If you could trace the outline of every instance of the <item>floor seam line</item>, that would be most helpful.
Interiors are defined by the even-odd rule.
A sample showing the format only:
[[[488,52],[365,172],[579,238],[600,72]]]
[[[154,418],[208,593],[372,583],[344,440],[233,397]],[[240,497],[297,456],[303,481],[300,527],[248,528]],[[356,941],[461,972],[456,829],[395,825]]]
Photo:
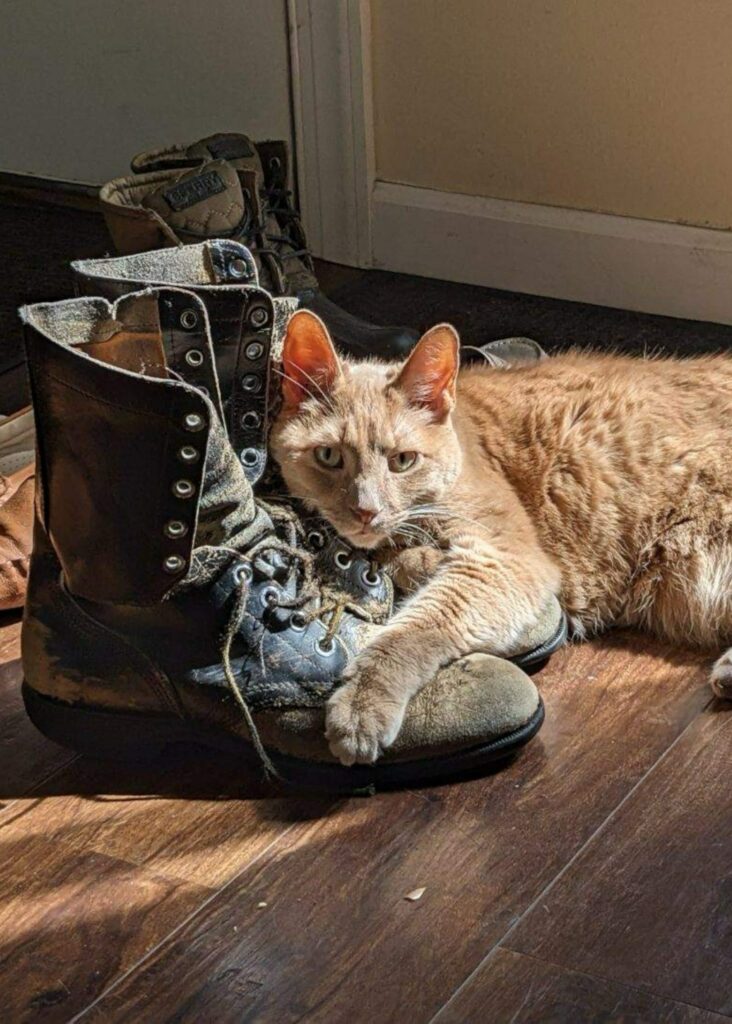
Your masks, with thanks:
[[[620,810],[671,752],[709,707],[712,701],[708,701],[663,752],[656,759],[619,802],[575,852],[560,870],[525,909],[501,937],[495,942],[484,956],[460,984],[439,1010],[429,1019],[428,1024],[437,1024],[438,1018],[481,970],[496,948],[511,948],[504,945],[506,941],[528,915],[551,891],[570,869],[599,834],[613,821]],[[511,951],[520,953],[519,949]]]
[[[244,867],[223,885],[217,889],[196,908],[139,959],[109,985],[92,1001],[69,1020],[68,1024],[73,1024],[80,1020],[105,998],[156,954],[160,949],[182,930],[215,899],[242,877],[270,851],[279,843],[283,841],[299,823],[293,822]]]
[[[705,1013],[711,1013],[723,1019],[732,1020],[729,1015],[716,1010],[667,995],[650,988],[642,988],[637,985],[595,973],[532,954],[517,950],[500,943],[492,950],[492,954],[502,950],[520,957],[525,957],[539,963],[556,968],[562,971],[575,973],[591,979],[600,981],[636,992],[658,998],[682,1007],[697,1009]]]
[[[10,802],[4,805],[0,812],[0,829],[9,823],[9,821],[4,820],[14,806],[21,801],[31,799],[38,789],[64,771],[71,765],[80,759],[80,755],[74,753],[69,759],[45,775],[19,796],[11,798]],[[46,797],[41,796],[37,799],[43,799]],[[15,821],[18,818],[13,818],[9,820]]]

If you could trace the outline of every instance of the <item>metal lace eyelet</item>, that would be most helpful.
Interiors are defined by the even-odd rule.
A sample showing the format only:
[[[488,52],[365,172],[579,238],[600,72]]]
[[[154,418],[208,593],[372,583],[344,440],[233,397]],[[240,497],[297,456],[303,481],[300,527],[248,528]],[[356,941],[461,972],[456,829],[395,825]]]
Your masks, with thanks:
[[[336,645],[335,641],[332,637],[326,640],[324,638],[316,640],[314,646],[318,654],[324,657],[329,657],[334,653]]]
[[[242,427],[245,429],[254,429],[259,427],[261,423],[261,416],[257,413],[253,411],[249,411],[242,415],[240,422]]]
[[[176,520],[174,519],[167,522],[164,527],[164,532],[167,537],[171,539],[179,539],[185,536],[188,532],[188,527],[186,523],[181,520]]]
[[[304,615],[299,612],[295,612],[290,616],[289,628],[296,632],[303,632],[307,627],[307,621]]]
[[[190,445],[183,445],[178,451],[178,457],[180,461],[188,465],[197,462],[200,457],[199,451],[194,447]]]
[[[259,457],[256,449],[252,448],[246,448],[240,454],[240,460],[244,466],[252,467],[256,465]]]
[[[242,378],[241,385],[244,390],[251,393],[258,392],[261,387],[261,381],[257,374],[247,374]]]
[[[352,559],[346,551],[340,550],[335,553],[334,560],[337,567],[344,571],[350,568],[352,564]]]
[[[248,322],[254,329],[258,330],[264,328],[269,322],[269,312],[265,306],[254,306],[250,312],[248,318]]]
[[[249,268],[245,260],[240,258],[233,258],[229,264],[229,272],[232,277],[238,279],[249,278]]]
[[[191,309],[182,310],[180,317],[180,325],[187,330],[192,330],[198,324],[198,316],[195,310]]]
[[[172,487],[173,494],[178,498],[185,499],[191,498],[195,492],[195,486],[192,481],[185,479],[181,479],[176,481],[175,481]]]
[[[361,573],[360,577],[363,584],[367,587],[374,587],[380,585],[382,581],[380,574],[371,570],[371,569],[367,567]]]
[[[253,571],[251,565],[245,562],[237,564],[232,573],[233,579],[236,585],[239,585],[244,582],[250,582],[253,575]]]
[[[190,413],[185,416],[183,421],[185,429],[192,432],[196,432],[202,430],[205,426],[206,422],[203,416],[198,413]]]
[[[198,349],[189,349],[185,355],[185,360],[191,367],[198,367],[202,365],[204,361],[204,355],[202,351]]]
[[[317,550],[321,550],[325,545],[325,538],[322,532],[314,530],[307,533],[307,540],[309,545]]]
[[[178,574],[184,569],[186,564],[184,559],[179,555],[170,555],[163,561],[163,568],[166,573],[173,574]]]
[[[279,157],[275,156],[271,156],[269,160],[269,165],[270,169],[277,170],[282,166],[282,162]]]
[[[264,352],[264,346],[259,342],[253,342],[245,347],[245,356],[251,361],[255,361],[261,358]]]
[[[263,588],[259,596],[263,606],[271,609],[277,606],[280,595],[278,589],[272,586],[268,586]]]

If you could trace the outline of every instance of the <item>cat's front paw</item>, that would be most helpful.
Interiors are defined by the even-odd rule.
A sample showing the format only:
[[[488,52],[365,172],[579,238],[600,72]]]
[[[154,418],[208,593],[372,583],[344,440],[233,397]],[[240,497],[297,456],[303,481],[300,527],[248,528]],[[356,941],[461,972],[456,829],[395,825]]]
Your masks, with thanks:
[[[356,671],[350,680],[343,684],[329,701],[326,710],[326,736],[332,753],[345,765],[349,766],[355,763],[373,763],[385,749],[393,743],[400,730],[406,707],[406,701],[390,694],[380,686],[370,685],[363,673]]]

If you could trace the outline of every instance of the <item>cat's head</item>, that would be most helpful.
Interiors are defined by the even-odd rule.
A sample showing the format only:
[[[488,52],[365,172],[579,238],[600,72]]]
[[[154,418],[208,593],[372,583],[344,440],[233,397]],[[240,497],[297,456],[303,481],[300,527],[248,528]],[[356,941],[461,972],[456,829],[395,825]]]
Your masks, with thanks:
[[[360,548],[375,548],[391,538],[399,542],[418,536],[410,524],[418,521],[420,507],[442,502],[460,471],[460,446],[451,421],[459,359],[459,339],[453,327],[442,323],[425,333],[405,363],[353,362],[338,357],[324,324],[310,311],[297,311],[289,322],[283,353],[282,408],[272,428],[269,445],[290,493],[327,519],[344,538]]]

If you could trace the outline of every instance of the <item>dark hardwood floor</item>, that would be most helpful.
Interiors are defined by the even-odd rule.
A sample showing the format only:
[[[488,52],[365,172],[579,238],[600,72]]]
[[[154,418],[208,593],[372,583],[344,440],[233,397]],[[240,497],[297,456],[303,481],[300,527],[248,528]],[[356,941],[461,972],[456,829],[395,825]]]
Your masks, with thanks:
[[[703,659],[624,633],[560,652],[537,678],[547,706],[546,727],[518,759],[494,775],[449,786],[349,799],[281,795],[243,774],[238,764],[206,757],[144,769],[78,759],[41,739],[21,712],[17,620],[0,626],[0,980],[4,1020],[17,1021],[254,1021],[543,1022],[708,1022],[732,1018],[732,838],[732,715],[708,696]],[[410,903],[405,895],[423,886],[422,899]]]
[[[283,795],[245,774],[237,762],[203,756],[147,768],[81,760],[36,734],[22,711],[18,616],[5,616],[0,628],[0,1021],[15,1022],[277,1022],[440,1024],[583,1024],[587,1022],[707,1024],[732,1018],[732,713],[710,697],[704,658],[621,632],[559,653],[537,678],[548,711],[545,727],[518,759],[492,775],[452,785],[352,799]],[[66,259],[105,251],[103,228],[95,214],[21,208],[4,241],[11,302],[64,295]],[[532,309],[542,324],[564,324],[571,336],[589,323],[598,337],[603,329],[666,333],[680,349],[725,344],[731,330],[470,289],[473,338],[498,335],[514,309],[524,334]],[[438,319],[467,294],[456,285],[377,275],[321,267],[330,290],[364,309],[380,295],[382,319],[397,319],[400,293]],[[13,366],[14,319],[0,353]],[[413,903],[404,896],[424,886],[423,896]]]

